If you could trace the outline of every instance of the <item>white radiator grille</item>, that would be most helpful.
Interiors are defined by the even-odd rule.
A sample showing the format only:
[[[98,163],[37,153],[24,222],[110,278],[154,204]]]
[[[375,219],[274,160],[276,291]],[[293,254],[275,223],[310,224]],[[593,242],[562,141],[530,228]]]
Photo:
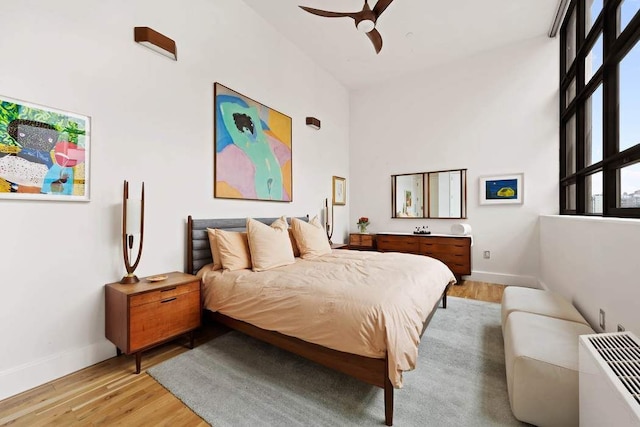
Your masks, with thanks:
[[[638,405],[640,405],[640,346],[632,337],[625,333],[618,334],[594,335],[589,336],[588,340],[604,360],[609,367],[635,400]]]

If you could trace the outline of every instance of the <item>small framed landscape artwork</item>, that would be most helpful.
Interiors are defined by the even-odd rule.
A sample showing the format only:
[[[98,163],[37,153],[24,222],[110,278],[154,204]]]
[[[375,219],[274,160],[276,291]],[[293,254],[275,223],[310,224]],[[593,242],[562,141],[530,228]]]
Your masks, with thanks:
[[[333,192],[333,205],[346,205],[346,179],[341,177],[333,176],[332,182]]]
[[[89,201],[89,171],[90,121],[89,117],[0,96],[0,198],[9,199],[51,200],[60,201]]]
[[[495,204],[523,204],[523,173],[515,174],[480,177],[480,204],[484,205]]]

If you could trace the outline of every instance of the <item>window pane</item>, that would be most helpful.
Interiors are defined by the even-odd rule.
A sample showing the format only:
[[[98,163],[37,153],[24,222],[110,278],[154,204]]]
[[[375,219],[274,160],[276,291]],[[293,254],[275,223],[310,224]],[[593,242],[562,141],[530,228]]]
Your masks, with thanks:
[[[624,57],[619,66],[619,150],[621,151],[640,143],[640,81],[638,77],[640,76],[640,45],[636,44],[628,54]]]
[[[603,214],[603,175],[601,171],[586,177],[586,190],[587,198],[586,209],[587,213],[598,214]]]
[[[576,53],[576,9],[575,6],[568,23],[566,29],[566,43],[565,47],[566,51],[566,60],[565,71],[569,69],[575,59]]]
[[[603,6],[603,0],[586,0],[585,23],[585,32],[587,35],[590,30],[601,11]]]
[[[566,177],[576,172],[576,119],[574,114],[565,126],[566,138]]]
[[[627,208],[631,207],[636,208],[640,208],[640,162],[623,168],[619,171],[620,181],[620,195],[618,207]]]
[[[618,35],[623,31],[638,11],[640,8],[640,2],[637,0],[623,0],[618,7]]]
[[[568,106],[575,97],[576,93],[576,80],[577,79],[573,78],[568,87],[566,91],[565,98],[566,96],[566,104],[564,105]]]
[[[571,210],[575,211],[576,209],[576,185],[574,184],[568,185],[570,186],[565,187],[565,209],[567,210]]]
[[[601,33],[585,59],[585,82],[589,82],[592,77],[602,64],[603,58],[603,37],[602,33]]]
[[[603,140],[603,92],[601,84],[586,102],[585,109],[585,157],[586,167],[602,160]]]

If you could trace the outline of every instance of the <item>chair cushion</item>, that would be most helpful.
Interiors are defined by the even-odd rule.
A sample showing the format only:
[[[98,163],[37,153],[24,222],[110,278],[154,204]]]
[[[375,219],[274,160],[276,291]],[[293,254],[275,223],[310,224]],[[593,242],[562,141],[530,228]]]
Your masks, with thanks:
[[[508,317],[504,326],[505,362],[509,399],[513,413],[519,420],[541,426],[577,426],[579,413],[578,362],[579,335],[593,333],[592,329],[585,324],[524,312],[512,312]]]
[[[514,286],[509,286],[504,290],[501,309],[502,313],[502,327],[504,333],[504,326],[508,315],[512,312],[516,311],[527,312],[546,316],[581,323],[588,326],[588,323],[573,305],[559,294],[554,292],[536,289]]]

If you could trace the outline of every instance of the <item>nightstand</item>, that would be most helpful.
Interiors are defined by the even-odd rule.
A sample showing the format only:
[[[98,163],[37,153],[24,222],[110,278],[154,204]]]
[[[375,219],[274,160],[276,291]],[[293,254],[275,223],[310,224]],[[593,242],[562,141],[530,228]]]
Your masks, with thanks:
[[[106,336],[117,348],[118,356],[123,352],[128,355],[136,353],[136,373],[140,373],[141,355],[143,351],[176,338],[183,334],[190,333],[190,348],[193,348],[194,330],[201,325],[201,311],[200,280],[196,276],[179,272],[165,273],[167,279],[151,283],[145,277],[135,284],[112,283],[105,285],[105,328]]]
[[[351,233],[349,236],[349,249],[362,250],[376,250],[376,242],[375,235],[373,234]]]

